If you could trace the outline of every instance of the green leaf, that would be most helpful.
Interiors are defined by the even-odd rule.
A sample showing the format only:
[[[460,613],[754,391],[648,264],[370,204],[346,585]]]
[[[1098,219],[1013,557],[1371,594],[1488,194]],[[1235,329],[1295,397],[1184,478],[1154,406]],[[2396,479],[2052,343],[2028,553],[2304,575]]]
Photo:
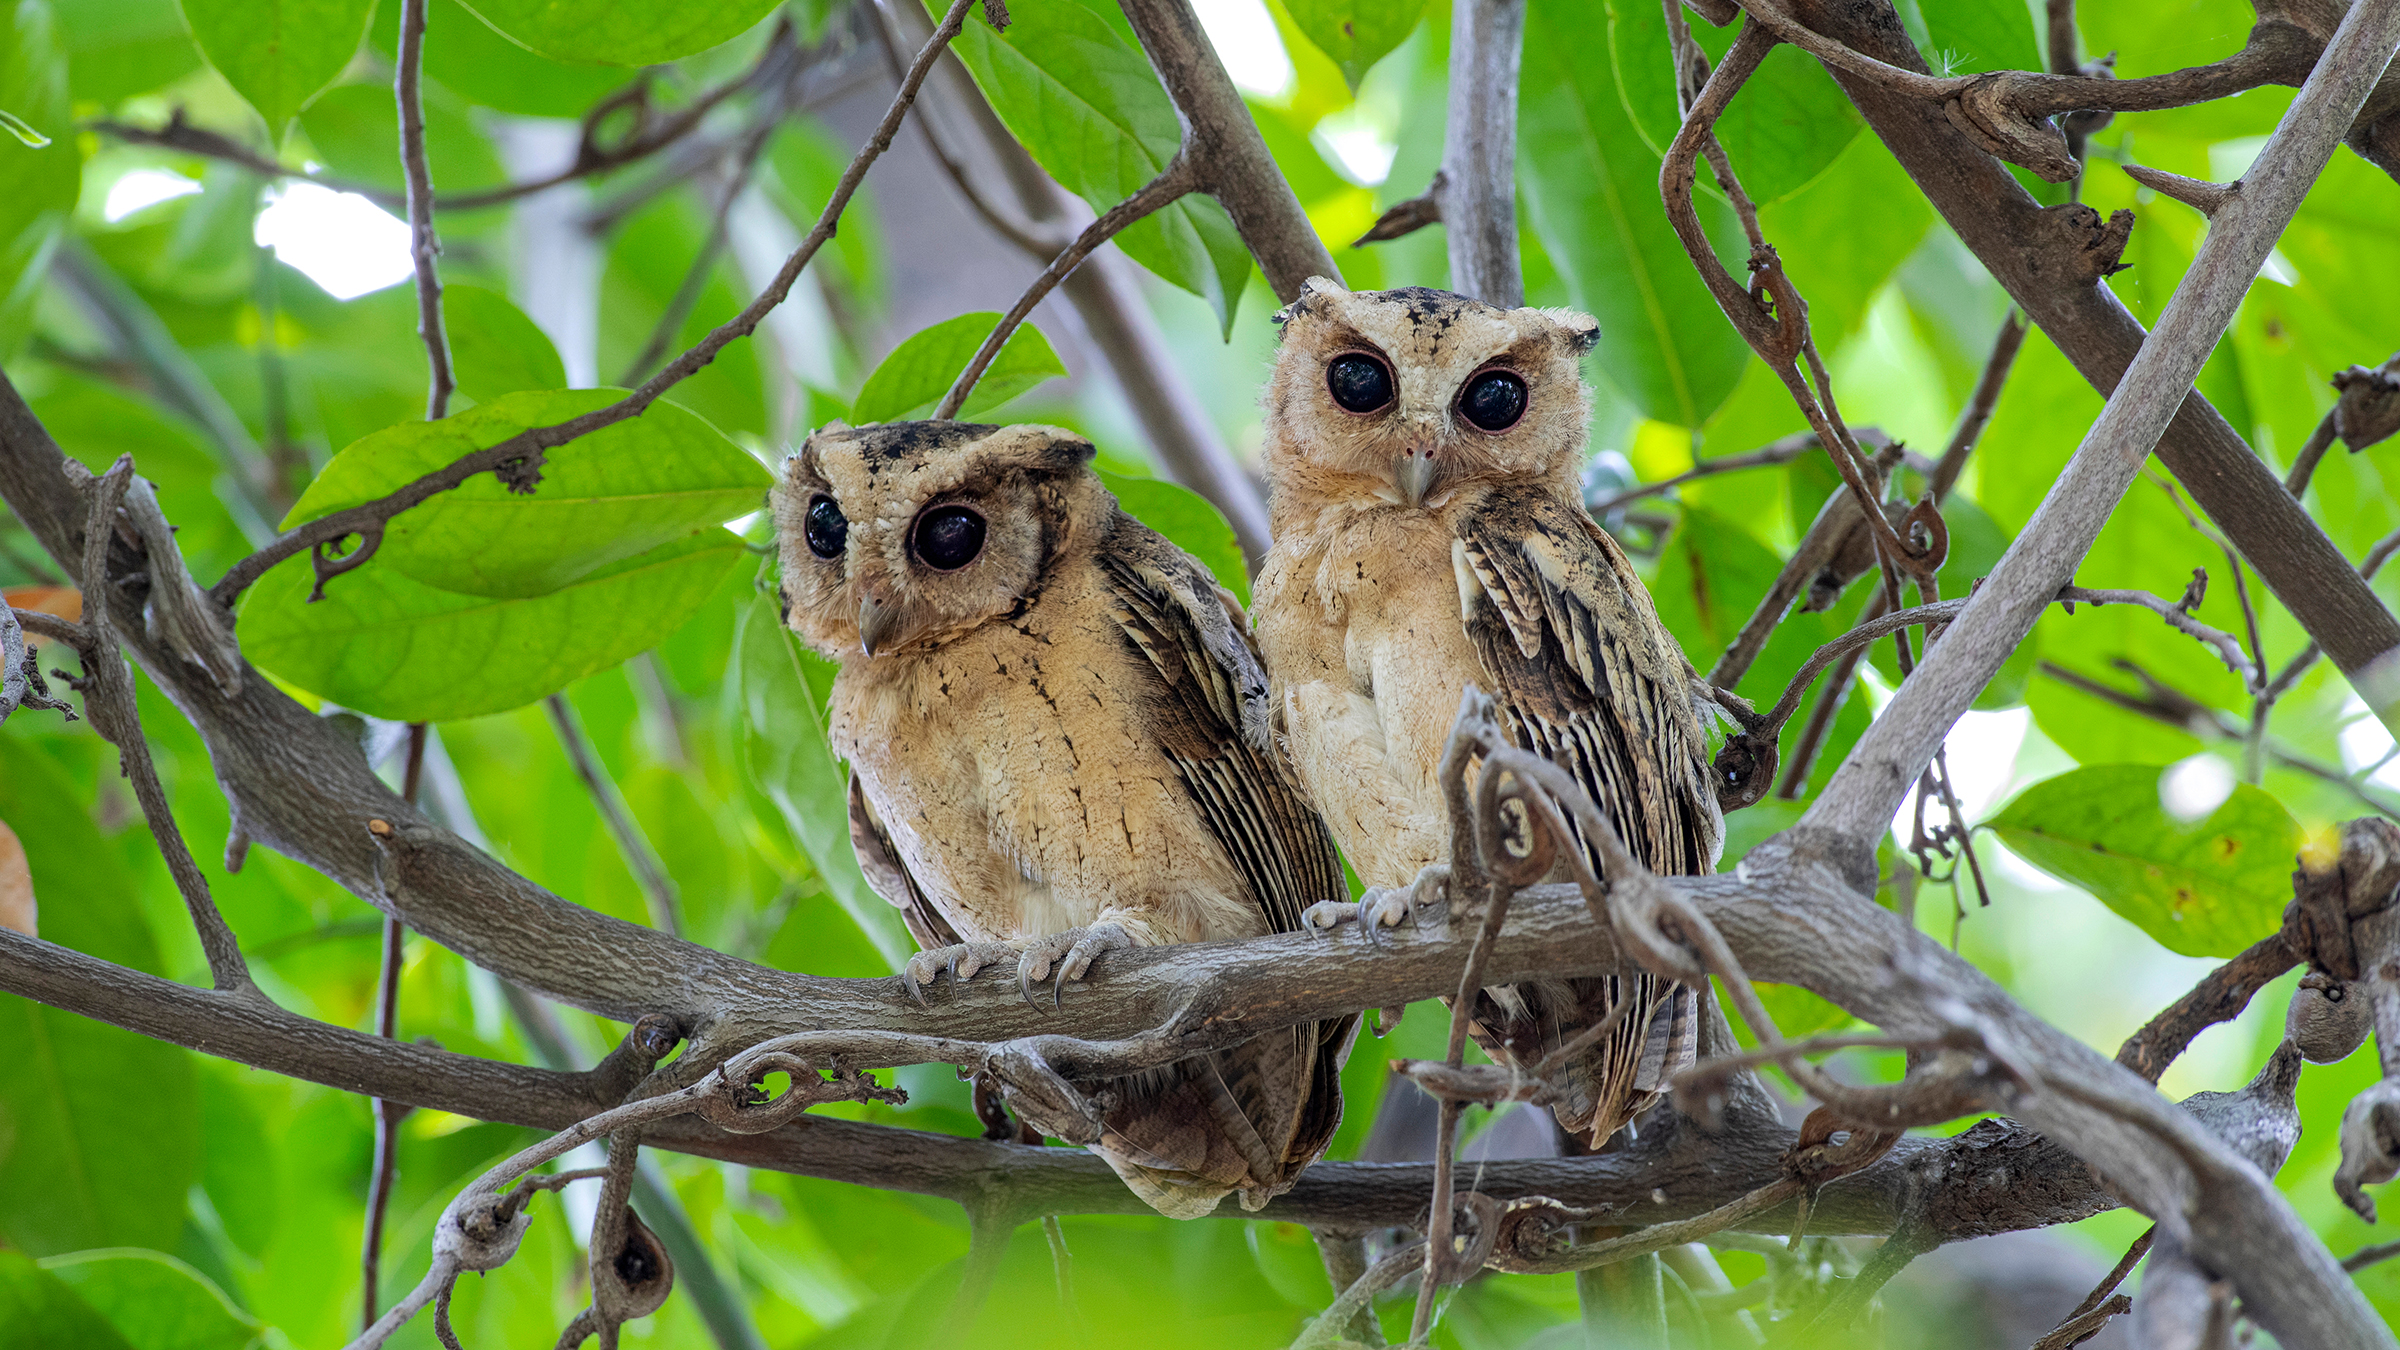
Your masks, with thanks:
[[[916,949],[898,910],[874,891],[860,872],[850,840],[847,775],[831,748],[823,723],[824,694],[838,668],[804,649],[782,623],[776,596],[763,592],[743,611],[729,672],[732,698],[738,708],[743,768],[757,788],[773,802],[837,902],[896,971]]]
[[[2257,787],[2237,783],[2225,801],[2201,821],[2180,821],[2162,805],[2160,768],[2143,765],[2098,765],[2071,771],[2029,787],[1987,824],[2013,852],[2050,875],[2083,888],[2174,952],[2195,956],[2232,956],[2276,929],[2291,894],[2290,879],[2302,829],[2273,797]]]
[[[488,473],[395,517],[368,571],[394,571],[410,581],[464,596],[527,598],[548,594],[604,567],[654,550],[761,507],[772,474],[698,416],[662,401],[642,416],[597,431],[551,453],[535,493],[517,495]],[[556,424],[619,400],[623,390],[551,390],[509,394],[436,423],[410,422],[370,435],[340,452],[307,490],[285,521],[285,528],[374,499],[528,427]]]
[[[627,4],[614,0],[477,0],[467,7],[501,33],[534,52],[560,61],[625,66],[658,65],[700,52],[740,36],[773,11],[780,0],[678,0],[674,3]]]
[[[221,1289],[184,1262],[160,1252],[135,1249],[102,1249],[49,1258],[41,1266],[68,1286],[107,1320],[127,1341],[143,1350],[242,1350],[258,1341],[262,1323],[234,1306]]]
[[[0,1074],[0,1238],[35,1256],[112,1245],[172,1247],[184,1223],[186,1194],[197,1169],[198,1108],[190,1055],[176,1047],[11,995],[0,994],[0,1042],[12,1046],[9,1070]],[[40,909],[41,938],[148,974],[161,973],[157,948],[140,910],[136,887],[79,803],[88,799],[50,757],[13,732],[0,740],[0,814],[24,846]],[[6,1345],[11,1318],[0,1314],[0,1346]],[[63,1338],[40,1345],[84,1344]]]
[[[1731,394],[1751,353],[1720,312],[1673,233],[1659,197],[1660,158],[1642,145],[1617,93],[1608,63],[1592,59],[1606,44],[1605,14],[1572,0],[1543,0],[1528,7],[1520,105],[1519,178],[1534,231],[1565,280],[1574,303],[1597,316],[1601,328],[1591,366],[1651,419],[1697,427]],[[1703,194],[1697,207],[1721,256],[1741,256],[1738,227],[1729,206]]]
[[[290,119],[338,77],[356,53],[377,5],[374,0],[182,0],[184,17],[204,57],[265,119],[270,136],[279,142]]]
[[[54,245],[80,192],[81,153],[69,114],[67,64],[54,33],[50,7],[42,0],[0,0],[0,105],[49,143],[33,149],[14,136],[0,138],[0,356],[10,352],[28,335],[30,311]]]
[[[458,388],[481,404],[488,404],[513,391],[559,389],[568,383],[562,361],[551,339],[505,295],[482,287],[453,283],[443,287],[443,309]]]
[[[0,1250],[0,1350],[59,1350],[60,1346],[82,1350],[134,1350],[109,1322],[61,1280],[46,1272],[25,1255]]]
[[[1369,0],[1292,0],[1286,6],[1293,20],[1314,44],[1339,66],[1350,89],[1356,91],[1369,68],[1408,38],[1423,14],[1426,0],[1400,0],[1381,5]]]
[[[868,375],[850,409],[855,424],[912,420],[931,413],[1001,319],[999,312],[966,313],[926,328],[905,339]],[[1028,321],[1011,334],[959,411],[960,419],[970,419],[1025,392],[1052,377],[1068,374],[1044,336]]]
[[[105,4],[83,3],[66,5],[57,15],[68,58],[74,97],[112,107],[129,96],[153,91],[174,82],[202,64],[175,0],[114,0]]]
[[[1103,483],[1130,515],[1186,551],[1207,566],[1215,577],[1246,608],[1250,601],[1247,569],[1234,531],[1215,506],[1196,493],[1164,480],[1127,477],[1101,472]]]
[[[637,76],[615,67],[568,64],[541,56],[503,35],[456,0],[429,0],[428,37],[423,58],[425,74],[474,104],[500,112],[532,116],[576,118]],[[396,53],[397,22],[372,24],[369,43],[389,61]],[[455,185],[465,189],[487,180]],[[437,176],[437,187],[450,186]]]
[[[1863,130],[1863,118],[1817,61],[1795,47],[1782,45],[1771,51],[1717,122],[1716,131],[1749,197],[1762,206],[1791,195],[1828,168]],[[1663,156],[1682,124],[1662,6],[1634,0],[1610,0],[1610,54],[1623,102],[1636,130],[1654,155]],[[1690,31],[1712,62],[1721,60],[1737,30],[1693,22]],[[1714,177],[1700,173],[1702,191],[1715,195]],[[1894,262],[1907,250],[1891,249]],[[1881,231],[1860,231],[1881,238]]]
[[[1182,144],[1180,122],[1145,55],[1119,35],[1106,18],[1072,0],[1023,0],[1010,6],[1013,21],[1004,35],[972,17],[952,45],[1005,125],[1044,170],[1098,213],[1106,211],[1158,176]],[[1209,301],[1228,335],[1252,261],[1227,215],[1216,202],[1195,194],[1126,228],[1114,240],[1127,255],[1163,278]]]
[[[442,721],[503,711],[524,705],[655,645],[684,622],[747,550],[737,535],[713,527],[604,567],[559,590],[531,599],[492,599],[436,589],[373,563],[335,580],[320,603],[307,604],[311,569],[298,563],[276,568],[251,589],[241,609],[239,631],[244,650],[258,665],[305,690],[358,711],[399,721]]]
[[[2046,68],[2029,7],[2021,0],[1932,0],[1932,4],[1910,0],[1909,7],[1921,13],[1927,39],[1925,56],[1936,74],[1961,75],[2008,69],[2042,71]]]
[[[313,157],[322,162],[330,175],[401,192],[405,181],[397,149],[399,136],[397,107],[388,78],[372,84],[354,83],[329,88],[308,105],[299,119]],[[505,181],[508,175],[478,123],[476,107],[439,86],[428,83],[423,101],[428,165],[439,194],[455,197],[480,187]],[[456,239],[463,225],[470,229],[492,218],[487,214],[465,220],[447,216],[441,222],[445,238]]]

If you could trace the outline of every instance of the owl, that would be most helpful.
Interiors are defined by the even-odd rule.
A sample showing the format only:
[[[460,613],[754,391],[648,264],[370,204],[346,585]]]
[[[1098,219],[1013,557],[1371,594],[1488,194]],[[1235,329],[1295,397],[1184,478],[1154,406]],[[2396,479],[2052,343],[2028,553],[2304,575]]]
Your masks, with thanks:
[[[1253,610],[1284,745],[1297,778],[1373,896],[1362,919],[1396,922],[1395,892],[1447,859],[1451,832],[1436,769],[1466,684],[1488,692],[1508,736],[1572,772],[1647,866],[1670,875],[1712,871],[1721,848],[1722,816],[1709,773],[1695,675],[1615,541],[1584,512],[1578,488],[1590,398],[1577,367],[1598,333],[1592,317],[1563,310],[1499,308],[1427,288],[1350,293],[1314,278],[1279,316],[1281,343],[1265,396],[1265,449],[1273,535]],[[1692,989],[1635,974],[1498,988],[1479,996],[1473,1018],[1478,1041],[1499,1060],[1525,1067],[1629,999],[1629,1016],[1566,1071],[1555,1113],[1563,1127],[1596,1147],[1655,1099],[1667,1076],[1692,1060],[1702,1012]]]
[[[1092,445],[1056,428],[927,422],[824,429],[787,461],[773,494],[787,624],[841,667],[830,696],[829,739],[851,765],[851,832],[863,873],[902,914],[921,948],[903,973],[911,990],[997,965],[1013,969],[1022,989],[1056,971],[1059,991],[1109,949],[1291,932],[1305,906],[1347,893],[1329,834],[1289,780],[1269,737],[1267,685],[1238,605],[1201,564],[1122,511],[1092,469]],[[1339,1120],[1338,1076],[1355,1020],[1283,1027],[1240,1046],[1117,1083],[1094,1149],[1154,1208],[1175,1218],[1205,1215],[1230,1191],[1255,1210],[1322,1152]]]

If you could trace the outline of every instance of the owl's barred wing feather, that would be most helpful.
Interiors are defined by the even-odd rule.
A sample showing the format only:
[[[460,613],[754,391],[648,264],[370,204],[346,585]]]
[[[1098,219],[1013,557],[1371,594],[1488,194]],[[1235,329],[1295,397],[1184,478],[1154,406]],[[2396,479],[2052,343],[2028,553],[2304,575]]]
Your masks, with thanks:
[[[1702,768],[1707,757],[1675,654],[1623,556],[1588,517],[1550,499],[1497,496],[1489,507],[1464,523],[1456,548],[1464,621],[1481,657],[1490,690],[1523,742],[1568,770],[1599,804],[1637,858],[1664,875],[1702,874],[1713,868],[1723,826]]]
[[[1110,584],[1118,625],[1161,676],[1163,690],[1151,720],[1160,744],[1180,772],[1207,826],[1242,875],[1273,931],[1297,931],[1303,908],[1348,893],[1337,856],[1325,827],[1279,770],[1265,728],[1266,679],[1246,635],[1219,601],[1213,577],[1144,528],[1125,518],[1099,561]]]
[[[1517,743],[1566,769],[1597,803],[1632,853],[1655,872],[1690,876],[1712,870],[1721,843],[1722,821],[1702,767],[1706,755],[1676,652],[1619,549],[1583,512],[1542,494],[1502,494],[1462,523],[1453,556],[1464,621],[1505,728]],[[1537,1058],[1624,998],[1636,1001],[1632,1016],[1578,1068],[1572,1126],[1603,1140],[1693,1055],[1701,1016],[1695,992],[1641,975],[1577,981],[1519,996],[1522,1012],[1495,1005],[1492,1032],[1520,1059]],[[1604,869],[1596,846],[1584,843],[1595,871]]]
[[[849,788],[849,822],[854,851],[862,873],[872,890],[900,911],[905,925],[920,948],[926,950],[958,944],[963,940],[911,875],[864,793],[861,779],[853,772]]]
[[[1198,564],[1131,518],[1122,516],[1097,558],[1110,589],[1117,626],[1160,676],[1160,690],[1147,722],[1182,777],[1206,827],[1232,860],[1272,931],[1295,931],[1307,905],[1347,894],[1331,835],[1280,770],[1266,727],[1267,680],[1233,602]],[[1181,1216],[1176,1193],[1192,1178],[1232,1175],[1279,1179],[1271,1188],[1244,1191],[1244,1206],[1253,1208],[1324,1150],[1340,1120],[1339,1074],[1357,1019],[1342,1018],[1278,1029],[1243,1045],[1180,1065],[1161,1099],[1181,1104],[1116,1121],[1119,1172],[1158,1209]],[[1202,1182],[1194,1188],[1212,1205],[1223,1184]]]

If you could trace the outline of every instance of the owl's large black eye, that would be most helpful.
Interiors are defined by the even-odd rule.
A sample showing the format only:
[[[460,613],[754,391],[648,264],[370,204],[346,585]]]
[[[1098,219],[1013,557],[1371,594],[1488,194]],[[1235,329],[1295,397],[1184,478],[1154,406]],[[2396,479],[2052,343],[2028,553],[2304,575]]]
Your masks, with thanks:
[[[1327,378],[1330,395],[1340,407],[1355,413],[1369,413],[1388,405],[1394,399],[1394,385],[1390,369],[1381,361],[1369,355],[1351,353],[1336,358],[1328,365]]]
[[[847,520],[837,503],[830,496],[818,495],[811,500],[804,521],[804,535],[809,549],[817,558],[830,560],[840,555],[846,546]]]
[[[913,547],[919,559],[936,570],[949,571],[965,566],[978,556],[985,542],[986,525],[982,516],[967,507],[956,505],[943,505],[926,512],[918,519],[913,532]]]
[[[1470,381],[1460,395],[1459,411],[1469,422],[1488,432],[1499,432],[1513,426],[1524,414],[1529,399],[1525,382],[1514,373],[1503,370],[1491,370],[1479,374]]]

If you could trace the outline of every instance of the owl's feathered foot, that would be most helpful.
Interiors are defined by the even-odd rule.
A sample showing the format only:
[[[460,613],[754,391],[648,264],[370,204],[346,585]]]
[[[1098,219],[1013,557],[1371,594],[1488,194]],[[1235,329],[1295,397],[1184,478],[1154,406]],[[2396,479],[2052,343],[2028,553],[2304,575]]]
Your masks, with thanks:
[[[1003,965],[1019,957],[1021,949],[1011,944],[996,942],[969,942],[919,952],[904,965],[901,974],[908,996],[921,1007],[928,1006],[922,988],[933,983],[946,972],[955,984],[971,979],[979,970]]]
[[[1071,929],[1036,940],[1024,947],[1018,961],[1019,986],[1029,1006],[1034,1006],[1031,984],[1049,977],[1055,965],[1054,1008],[1062,1003],[1064,983],[1085,978],[1093,961],[1104,952],[1128,949],[1135,945],[1127,930],[1116,922],[1102,922],[1083,928]]]
[[[1408,886],[1400,888],[1369,887],[1358,902],[1326,902],[1312,905],[1301,913],[1302,928],[1313,934],[1330,931],[1346,922],[1356,921],[1369,941],[1380,942],[1379,929],[1397,926],[1405,918],[1415,924],[1420,911],[1446,902],[1450,867],[1438,863],[1424,867]]]

